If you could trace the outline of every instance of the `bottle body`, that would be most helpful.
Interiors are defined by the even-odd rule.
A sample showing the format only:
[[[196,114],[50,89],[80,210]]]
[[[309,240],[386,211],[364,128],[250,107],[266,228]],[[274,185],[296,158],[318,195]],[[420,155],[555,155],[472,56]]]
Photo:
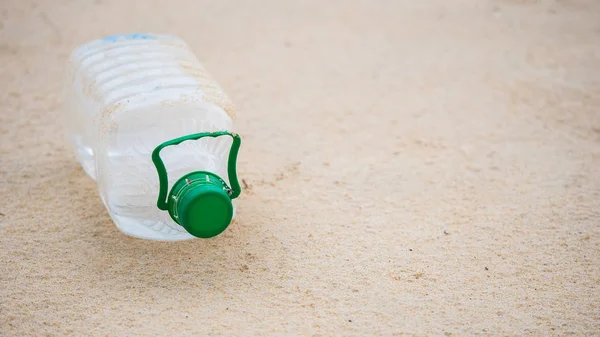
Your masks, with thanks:
[[[111,37],[91,42],[76,49],[70,58],[65,95],[67,131],[77,157],[85,171],[96,180],[101,198],[117,227],[126,234],[152,240],[182,240],[194,237],[172,219],[168,213],[157,208],[159,181],[151,156],[154,149],[161,143],[187,134],[227,130],[232,131],[233,111],[229,101],[221,89],[205,70],[185,42],[172,36],[140,34],[132,34]],[[162,154],[170,186],[187,173],[199,170],[213,172],[227,181],[227,154],[232,141],[227,138],[205,138],[194,141],[189,141],[164,150]]]

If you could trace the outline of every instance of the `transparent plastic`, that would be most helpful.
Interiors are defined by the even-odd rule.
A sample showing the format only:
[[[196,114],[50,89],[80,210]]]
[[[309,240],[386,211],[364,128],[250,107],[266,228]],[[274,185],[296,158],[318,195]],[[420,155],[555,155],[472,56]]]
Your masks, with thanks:
[[[163,142],[192,133],[222,131],[232,131],[233,110],[230,102],[219,86],[209,75],[184,41],[172,36],[148,34],[130,34],[109,37],[88,43],[74,50],[69,60],[65,90],[65,121],[68,137],[85,172],[96,180],[102,200],[116,226],[126,234],[145,239],[175,241],[195,238],[182,227],[172,220],[168,213],[157,208],[159,185],[158,176],[151,157],[152,151]],[[169,178],[169,189],[182,175],[200,170],[213,172],[229,183],[227,172],[227,158],[231,144],[230,136],[189,141],[167,148],[161,153]]]

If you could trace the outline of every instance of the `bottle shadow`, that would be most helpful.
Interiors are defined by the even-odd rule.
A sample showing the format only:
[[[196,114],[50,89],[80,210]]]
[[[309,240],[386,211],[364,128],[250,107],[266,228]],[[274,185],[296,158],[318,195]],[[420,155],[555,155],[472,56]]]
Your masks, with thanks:
[[[64,211],[74,211],[76,226],[70,229],[72,237],[82,238],[71,249],[70,254],[85,254],[87,263],[77,273],[92,273],[94,280],[103,286],[127,292],[128,287],[135,287],[136,291],[151,292],[157,287],[177,298],[181,298],[191,290],[207,291],[211,289],[229,285],[233,287],[244,282],[251,273],[253,279],[268,277],[270,261],[278,260],[284,249],[282,244],[266,231],[253,210],[259,206],[257,201],[245,200],[243,196],[238,199],[236,217],[227,229],[218,236],[208,239],[196,239],[174,242],[152,241],[131,237],[119,231],[112,221],[98,195],[94,182],[81,171],[81,176],[74,178],[81,181],[87,186],[77,196],[80,200],[72,205],[86,204],[85,208]],[[91,275],[81,275],[87,280]]]

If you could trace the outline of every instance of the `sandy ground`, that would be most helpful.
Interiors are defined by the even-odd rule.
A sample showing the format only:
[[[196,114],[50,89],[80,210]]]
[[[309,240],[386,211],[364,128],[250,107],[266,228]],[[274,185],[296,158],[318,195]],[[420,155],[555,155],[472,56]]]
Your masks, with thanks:
[[[3,1],[0,5],[1,164],[0,241],[0,336],[82,336],[301,335],[305,336],[490,335],[600,335],[600,1],[463,0],[459,1],[142,1]],[[109,34],[128,32],[172,33],[186,39],[239,108],[237,125],[244,139],[239,170],[248,187],[239,201],[238,220],[222,235],[214,239],[172,243],[151,242],[123,236],[110,221],[94,185],[77,164],[62,138],[60,89],[66,58],[75,45]]]

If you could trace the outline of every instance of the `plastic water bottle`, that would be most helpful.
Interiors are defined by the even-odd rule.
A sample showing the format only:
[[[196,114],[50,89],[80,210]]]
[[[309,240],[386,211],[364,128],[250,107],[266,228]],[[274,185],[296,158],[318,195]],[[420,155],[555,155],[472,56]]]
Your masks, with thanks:
[[[217,83],[209,75],[184,41],[173,36],[148,34],[128,34],[113,36],[90,42],[75,49],[69,58],[65,96],[65,120],[68,137],[74,148],[77,158],[89,176],[96,180],[102,200],[116,226],[124,233],[140,238],[169,241],[213,237],[224,231],[234,217],[235,207],[232,201],[241,193],[236,171],[236,161],[241,139],[232,129],[234,113],[231,103]]]

